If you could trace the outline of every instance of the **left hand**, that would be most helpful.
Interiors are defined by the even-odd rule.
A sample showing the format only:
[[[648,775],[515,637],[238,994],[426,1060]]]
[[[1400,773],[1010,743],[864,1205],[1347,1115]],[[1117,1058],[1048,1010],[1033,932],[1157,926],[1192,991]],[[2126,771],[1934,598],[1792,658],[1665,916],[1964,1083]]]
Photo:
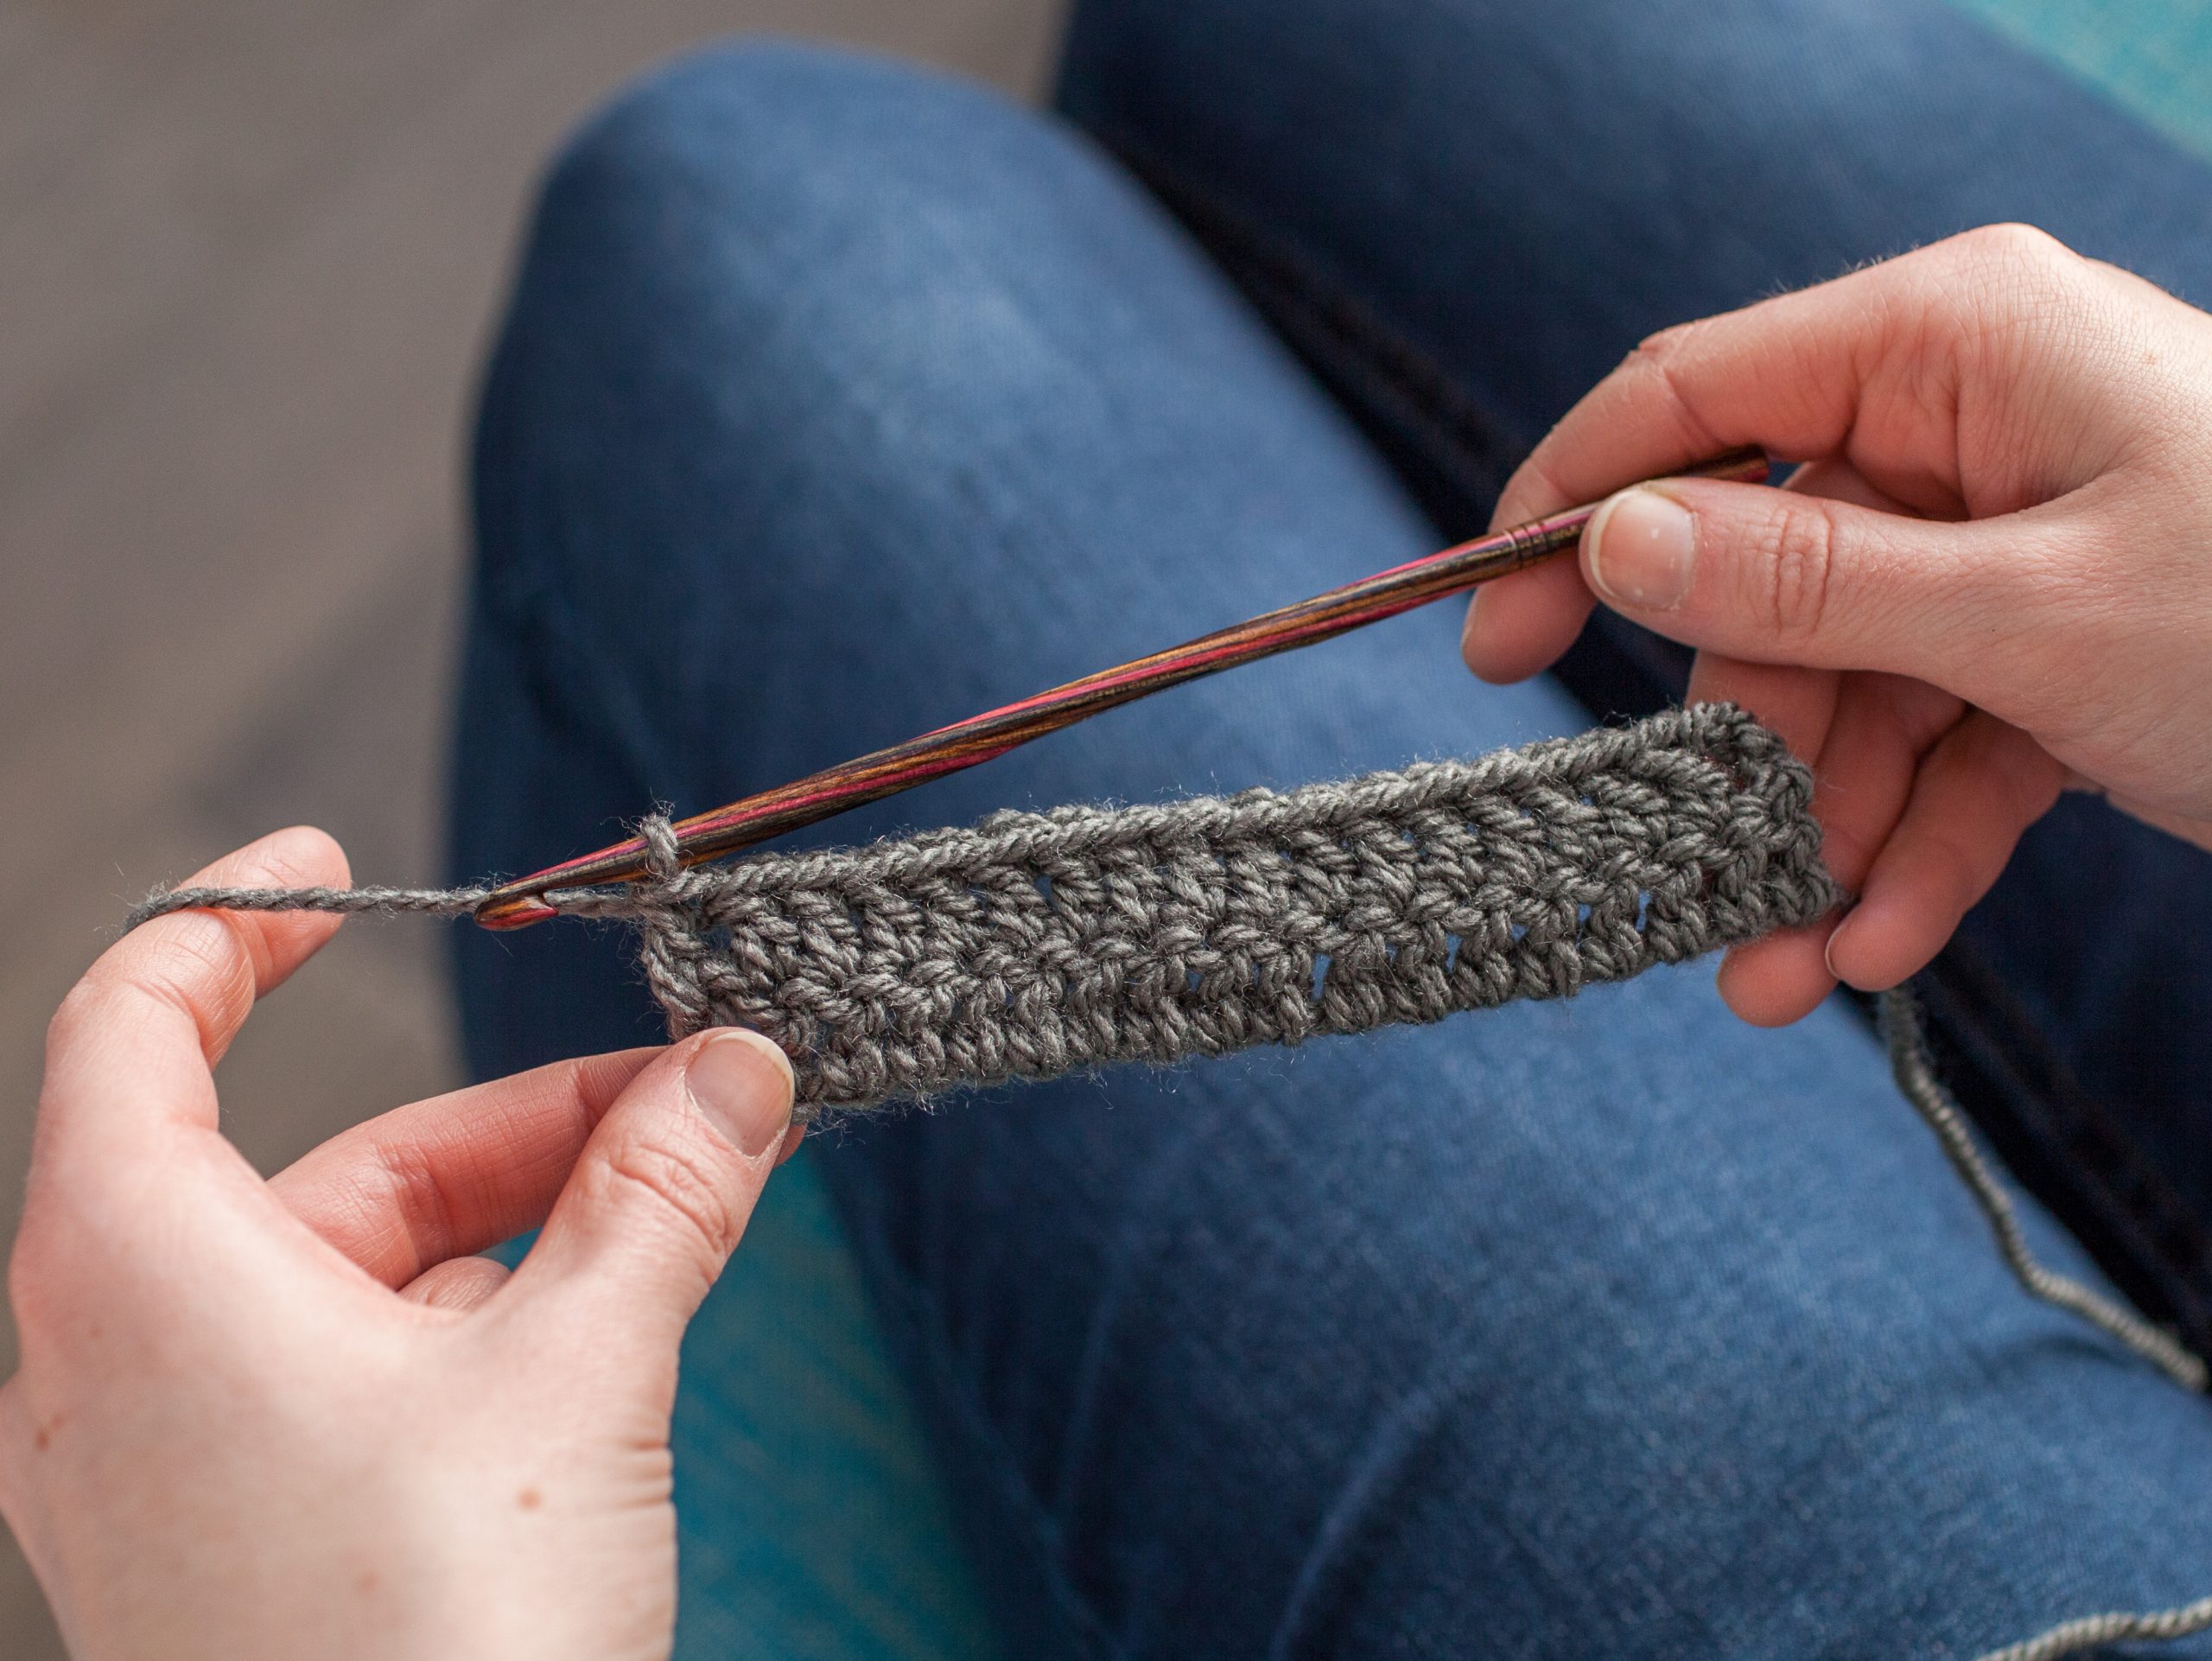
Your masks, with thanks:
[[[0,1501],[79,1661],[150,1658],[648,1658],[669,1652],[676,1566],[668,1438],[681,1333],[738,1238],[768,1173],[795,1144],[789,1066],[765,1038],[721,1030],[677,1044],[563,1063],[398,1110],[341,1135],[266,1183],[220,1135],[213,1069],[251,1009],[332,935],[334,917],[194,912],[156,920],[107,951],[53,1021],[24,1218],[9,1270],[23,1361],[0,1394]],[[276,887],[345,883],[344,856],[318,831],[271,836],[200,874],[198,882]],[[468,1255],[543,1222],[543,1234],[518,1272]]]

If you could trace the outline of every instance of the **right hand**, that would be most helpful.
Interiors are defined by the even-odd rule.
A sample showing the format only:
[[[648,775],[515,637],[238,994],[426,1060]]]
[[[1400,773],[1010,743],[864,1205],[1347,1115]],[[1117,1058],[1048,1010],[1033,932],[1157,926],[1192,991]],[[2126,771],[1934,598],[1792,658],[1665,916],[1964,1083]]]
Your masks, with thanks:
[[[2127,812],[2212,849],[2212,315],[2024,226],[1977,230],[1814,288],[1655,335],[1570,411],[1507,485],[1495,522],[1519,523],[1740,444],[1806,463],[1784,489],[1684,479],[1616,495],[1585,533],[1579,565],[1556,561],[1485,587],[1469,618],[1464,652],[1476,673],[1501,682],[1535,674],[1566,650],[1596,600],[1698,652],[1691,701],[1733,699],[1767,721],[1814,767],[1829,866],[1861,899],[1847,915],[1737,949],[1721,971],[1723,996],[1745,1019],[1773,1025],[1803,1015],[1840,979],[1868,991],[1897,984],[1924,965],[1998,876],[2022,832],[2069,787],[2101,791]]]

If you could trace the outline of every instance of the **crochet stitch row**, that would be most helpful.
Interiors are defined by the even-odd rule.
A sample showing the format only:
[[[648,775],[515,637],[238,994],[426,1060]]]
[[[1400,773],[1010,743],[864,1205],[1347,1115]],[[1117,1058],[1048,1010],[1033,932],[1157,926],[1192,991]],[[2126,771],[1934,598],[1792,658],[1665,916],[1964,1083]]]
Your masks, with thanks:
[[[1770,732],[1731,706],[1705,706],[1462,762],[1438,762],[1338,782],[1154,805],[999,813],[977,825],[849,849],[759,856],[728,866],[679,870],[666,820],[646,822],[656,879],[602,897],[563,896],[562,909],[620,917],[639,927],[645,973],[677,1036],[711,1024],[741,1024],[768,1034],[794,1060],[803,1115],[1134,1060],[1158,1063],[1441,1017],[1524,997],[1559,997],[1818,918],[1840,898],[1821,862],[1808,773]]]

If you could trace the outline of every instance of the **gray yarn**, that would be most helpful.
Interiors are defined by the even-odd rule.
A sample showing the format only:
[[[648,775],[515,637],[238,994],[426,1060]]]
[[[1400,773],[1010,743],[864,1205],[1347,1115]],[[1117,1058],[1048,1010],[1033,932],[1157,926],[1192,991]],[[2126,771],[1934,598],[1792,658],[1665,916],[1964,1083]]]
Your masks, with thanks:
[[[1159,1063],[1440,1018],[1520,998],[1558,997],[1819,918],[1840,897],[1821,862],[1809,773],[1773,735],[1734,708],[1705,707],[1464,762],[1433,763],[1280,793],[1262,790],[1154,806],[999,813],[978,825],[843,850],[768,856],[724,867],[677,871],[665,822],[647,822],[661,879],[616,901],[613,911],[640,927],[644,971],[677,1036],[709,1025],[741,1024],[770,1034],[794,1060],[802,1108],[859,1109],[948,1090],[1128,1061]]]
[[[2170,1642],[2212,1629],[2212,1596],[2188,1605],[2157,1613],[2107,1613],[2069,1620],[2026,1641],[1985,1654],[1977,1661],[2052,1661],[2116,1643],[2131,1641]]]
[[[124,925],[126,932],[156,918],[185,909],[207,908],[236,911],[293,911],[341,914],[378,913],[385,914],[418,913],[454,918],[468,914],[489,895],[489,888],[422,889],[369,887],[349,889],[315,888],[284,889],[214,888],[188,888],[155,891],[129,913]]]
[[[1986,1215],[2004,1259],[2029,1293],[2097,1327],[2193,1392],[2203,1392],[2208,1384],[2207,1363],[2170,1335],[2081,1282],[2047,1269],[2034,1258],[2015,1208],[1971,1136],[1961,1109],[1936,1075],[1916,1001],[1907,987],[1884,993],[1880,1006],[1882,1030],[1898,1090],[1936,1135],[1942,1150]]]
[[[2184,1389],[2201,1394],[2208,1386],[2207,1363],[2166,1333],[2094,1289],[2049,1269],[2033,1257],[2014,1206],[1974,1140],[1961,1108],[1936,1075],[1916,1000],[1908,987],[1885,992],[1879,1003],[1882,1031],[1897,1089],[1929,1128],[1991,1227],[2005,1262],[2028,1293],[2093,1325],[2161,1370]],[[2053,1661],[2122,1641],[2171,1641],[2212,1629],[2212,1596],[2185,1606],[2151,1613],[2109,1613],[2069,1620],[2031,1639],[1980,1656],[1976,1661]]]
[[[1333,784],[1141,807],[1000,813],[969,829],[683,871],[665,818],[644,823],[653,880],[625,888],[554,891],[543,897],[558,912],[625,921],[640,932],[640,964],[676,1037],[715,1024],[765,1031],[793,1059],[800,1121],[973,1084],[1050,1077],[1115,1061],[1159,1062],[1417,1022],[1524,997],[1557,997],[1820,918],[1843,897],[1821,862],[1809,773],[1773,735],[1732,706],[1703,706],[1461,763],[1434,763]],[[1989,1224],[2005,1262],[2027,1291],[2088,1321],[2191,1391],[2206,1387],[2205,1364],[2160,1329],[2033,1258],[2013,1207],[1935,1072],[1909,991],[1884,996],[1884,1031],[1897,1087],[1930,1128]],[[467,914],[490,892],[472,889],[177,889],[149,896],[129,926],[187,907]],[[2212,1628],[2212,1598],[2170,1611],[2077,1618],[1980,1661],[2052,1661],[2120,1640],[2170,1640]]]

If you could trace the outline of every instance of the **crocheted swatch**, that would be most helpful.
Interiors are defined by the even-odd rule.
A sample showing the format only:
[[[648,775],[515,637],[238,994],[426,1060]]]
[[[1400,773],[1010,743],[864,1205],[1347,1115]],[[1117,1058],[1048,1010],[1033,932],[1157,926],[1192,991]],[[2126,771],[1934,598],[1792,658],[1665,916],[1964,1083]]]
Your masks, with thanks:
[[[1522,997],[1559,997],[1819,918],[1840,898],[1821,861],[1808,773],[1772,734],[1732,706],[1704,706],[1463,762],[1429,763],[1340,782],[1152,805],[999,813],[979,824],[844,850],[758,856],[728,865],[678,870],[665,820],[647,822],[658,880],[604,896],[559,895],[561,909],[624,918],[640,929],[643,968],[677,1036],[711,1024],[746,1025],[771,1035],[794,1061],[802,1116],[1128,1060],[1160,1063],[1441,1017]]]

